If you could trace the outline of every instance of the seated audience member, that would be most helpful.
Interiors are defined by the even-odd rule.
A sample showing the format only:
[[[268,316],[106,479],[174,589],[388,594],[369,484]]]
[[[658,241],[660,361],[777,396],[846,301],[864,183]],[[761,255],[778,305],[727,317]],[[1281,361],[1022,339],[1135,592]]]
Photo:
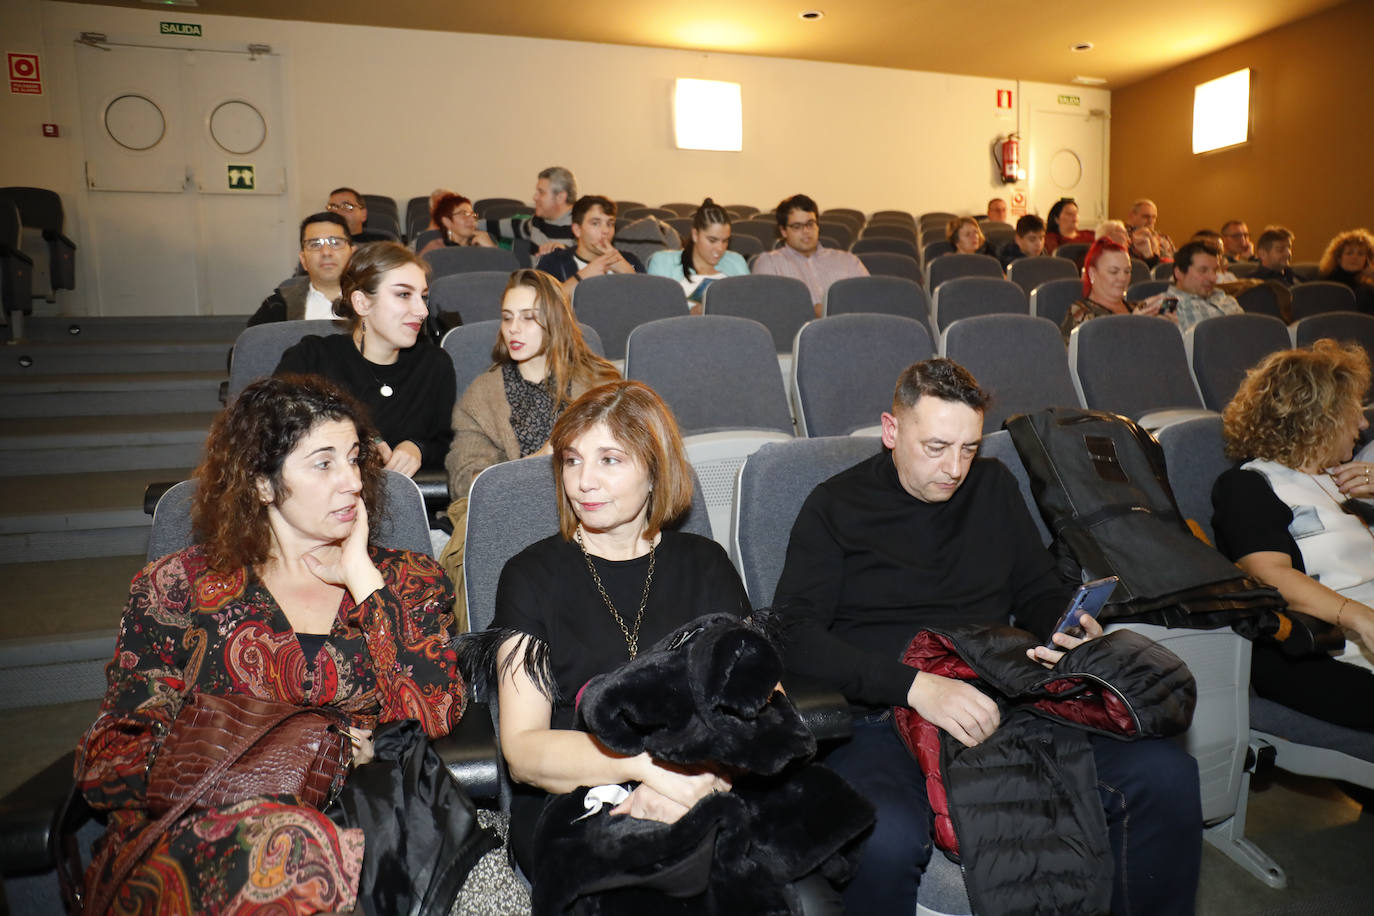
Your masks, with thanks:
[[[449,192],[434,203],[431,209],[431,221],[442,230],[443,238],[429,242],[418,254],[445,247],[497,247],[488,234],[477,229],[477,215],[470,200],[466,197]]]
[[[1074,199],[1065,197],[1061,199],[1052,206],[1046,219],[1047,229],[1045,237],[1045,252],[1052,255],[1061,243],[1085,243],[1090,244],[1096,239],[1092,230],[1078,230],[1078,208]]]
[[[777,249],[760,254],[753,262],[752,273],[788,277],[800,280],[807,285],[812,297],[816,316],[821,316],[826,291],[835,280],[870,275],[857,256],[845,251],[821,247],[819,243],[819,208],[814,200],[804,194],[797,194],[780,202],[774,211],[779,233],[785,244]]]
[[[308,277],[308,283],[288,283],[278,287],[246,322],[251,327],[259,324],[291,320],[334,318],[333,304],[340,295],[339,278],[346,266],[353,250],[347,223],[343,217],[334,212],[320,212],[306,217],[301,224],[299,262]]]
[[[385,754],[374,760],[373,730],[388,723],[417,720],[423,736],[445,736],[463,715],[467,693],[450,648],[452,588],[429,556],[373,546],[382,473],[365,414],[354,401],[320,378],[267,378],[250,385],[215,419],[207,438],[190,517],[198,543],[149,563],[133,580],[100,714],[77,749],[76,783],[88,803],[109,815],[105,838],[116,854],[97,856],[85,891],[96,900],[112,895],[100,912],[179,914],[258,912],[303,916],[326,911],[377,912],[363,855],[398,856],[393,838],[440,797],[422,800],[399,779],[387,779]],[[378,831],[362,830],[342,805],[323,812],[290,796],[259,796],[218,808],[194,809],[175,822],[116,885],[120,863],[156,818],[148,809],[147,770],[186,698],[194,693],[319,707],[343,713],[353,746],[345,796],[361,788],[378,813]],[[377,886],[393,879],[382,869]]]
[[[1152,200],[1143,198],[1135,201],[1125,221],[1128,231],[1140,227],[1144,227],[1150,230],[1159,249],[1160,257],[1164,260],[1170,260],[1174,253],[1175,247],[1170,237],[1158,231],[1157,225],[1158,209]]]
[[[1222,225],[1221,232],[1224,256],[1231,263],[1243,261],[1249,262],[1256,260],[1254,247],[1251,241],[1249,229],[1245,222],[1241,220],[1229,220]]]
[[[689,243],[681,250],[665,250],[657,252],[650,257],[647,272],[652,275],[669,277],[682,285],[691,312],[698,315],[701,311],[704,291],[710,282],[721,277],[749,274],[749,267],[743,256],[727,249],[732,233],[729,214],[708,197],[694,213]]]
[[[440,560],[461,592],[468,492],[476,475],[491,465],[549,451],[548,439],[554,423],[566,406],[590,388],[620,378],[617,369],[588,348],[563,290],[547,273],[526,268],[512,273],[503,297],[500,329],[492,349],[492,366],[473,379],[452,411],[453,440],[445,460],[452,500],[447,510],[454,532]]]
[[[380,242],[358,247],[340,278],[341,294],[334,311],[348,322],[348,333],[324,336],[308,335],[285,352],[273,374],[316,374],[333,381],[367,407],[372,423],[380,435],[376,445],[384,467],[412,476],[420,469],[441,467],[449,446],[456,384],[452,362],[424,333],[427,317],[428,263],[396,242]]]
[[[600,195],[587,195],[578,199],[571,212],[571,228],[577,245],[571,248],[559,247],[541,257],[537,265],[539,269],[552,275],[562,283],[564,289],[570,296],[577,283],[589,277],[613,274],[644,273],[644,266],[634,254],[620,251],[613,246],[616,218],[616,203]]]
[[[1354,444],[1367,425],[1361,405],[1370,381],[1370,358],[1358,344],[1319,340],[1310,348],[1273,352],[1250,372],[1222,415],[1227,457],[1244,463],[1220,475],[1212,491],[1217,548],[1249,574],[1278,589],[1291,608],[1341,628],[1368,653],[1374,646],[1374,545],[1367,522],[1367,500],[1374,496],[1373,464],[1351,458]],[[1356,646],[1348,642],[1345,657],[1361,667],[1320,652],[1294,659],[1275,644],[1257,640],[1253,647],[1251,682],[1258,695],[1322,720],[1374,732],[1374,677]]]
[[[1374,234],[1366,229],[1354,229],[1339,234],[1330,242],[1319,263],[1319,279],[1346,284],[1355,292],[1357,310],[1374,315]]]
[[[1005,272],[1013,261],[1023,257],[1036,257],[1044,254],[1045,223],[1041,218],[1033,214],[1027,214],[1019,218],[1015,226],[1015,235],[1013,240],[1003,245],[998,257]]]
[[[1251,278],[1276,281],[1287,287],[1292,287],[1300,281],[1294,273],[1291,266],[1294,235],[1283,226],[1270,226],[1263,231],[1256,243],[1256,253],[1260,266],[1252,272]]]
[[[1203,319],[1225,314],[1239,314],[1243,311],[1235,299],[1216,287],[1220,248],[1210,241],[1191,241],[1179,249],[1174,256],[1172,282],[1162,297],[1152,297],[1150,301],[1160,301],[1164,308],[1177,322],[1181,331],[1185,331]]]
[[[1067,344],[1074,328],[1090,319],[1110,314],[1128,314],[1157,315],[1160,311],[1160,301],[1128,302],[1125,297],[1131,278],[1130,258],[1125,248],[1105,236],[1095,241],[1085,257],[1085,267],[1083,277],[1083,297],[1070,306],[1061,323],[1061,334]]]
[[[897,381],[891,413],[881,414],[883,451],[815,487],[794,524],[773,604],[789,626],[788,669],[841,690],[854,708],[853,736],[822,759],[876,806],[877,823],[862,852],[856,876],[844,891],[846,912],[861,914],[915,913],[918,884],[932,853],[932,817],[924,773],[894,727],[894,709],[909,708],[964,746],[1000,746],[998,703],[971,684],[912,667],[899,659],[914,637],[929,628],[972,624],[963,638],[974,641],[1010,621],[1045,642],[1076,584],[1060,577],[1054,558],[1043,545],[1011,473],[997,461],[977,458],[988,396],[966,369],[947,359],[930,359],[907,368]],[[1185,750],[1167,739],[1126,742],[1088,732],[1085,751],[1095,759],[1097,788],[1108,828],[1113,913],[1192,914],[1200,864],[1202,827],[1197,766]],[[1063,634],[1014,656],[1025,664],[1053,667],[1066,650],[1098,639],[1102,628],[1085,616],[1083,641]],[[990,800],[1002,831],[1017,831],[1019,803]],[[1006,797],[1041,799],[1064,793],[1018,787]],[[1028,776],[1008,766],[997,777],[1017,783]],[[1036,838],[1023,837],[1028,848],[1037,848]],[[1028,897],[1024,912],[1038,911]]]
[[[1163,255],[1162,239],[1149,226],[1139,225],[1129,229],[1130,249],[1131,256],[1142,261],[1152,269],[1160,263],[1172,259]]]
[[[571,227],[573,206],[577,200],[576,179],[568,169],[561,167],[550,167],[539,172],[533,198],[534,216],[481,221],[479,228],[493,236],[505,239],[524,239],[531,243],[539,255],[573,244],[575,240]]]
[[[326,210],[340,214],[346,221],[352,242],[355,247],[367,243],[379,241],[395,241],[390,236],[383,232],[365,229],[368,212],[366,202],[360,193],[349,187],[341,187],[331,192],[327,201]]]
[[[749,597],[723,549],[712,540],[666,528],[690,508],[693,478],[672,413],[653,391],[638,381],[619,381],[593,388],[568,407],[555,423],[550,442],[554,454],[559,531],[512,557],[500,574],[493,625],[483,639],[497,641],[501,746],[515,784],[511,805],[510,848],[526,875],[538,874],[536,831],[548,828],[539,817],[553,796],[587,786],[631,783],[633,791],[611,813],[674,823],[711,792],[731,790],[729,775],[665,766],[646,753],[631,757],[610,752],[579,727],[575,705],[581,688],[596,674],[615,670],[678,627],[706,613],[750,614]]]
[[[1007,222],[1008,212],[1008,205],[1006,200],[1000,197],[989,200],[986,209],[986,213],[988,221],[1004,223]]]
[[[1222,235],[1218,231],[1211,229],[1199,229],[1189,241],[1205,241],[1221,253],[1218,260],[1217,283],[1222,284],[1235,283],[1238,278],[1229,269],[1229,263],[1225,255]]]
[[[1124,248],[1130,250],[1130,234],[1122,220],[1109,219],[1099,223],[1094,232],[1095,239],[1107,238]]]
[[[444,188],[437,188],[432,191],[428,198],[428,211],[430,218],[425,228],[426,231],[439,230],[442,228],[435,220],[433,214],[435,206],[442,197],[457,193],[450,189]]]
[[[955,253],[968,254],[983,254],[996,257],[995,249],[986,240],[976,219],[969,217],[956,217],[948,222],[946,229],[946,236]]]

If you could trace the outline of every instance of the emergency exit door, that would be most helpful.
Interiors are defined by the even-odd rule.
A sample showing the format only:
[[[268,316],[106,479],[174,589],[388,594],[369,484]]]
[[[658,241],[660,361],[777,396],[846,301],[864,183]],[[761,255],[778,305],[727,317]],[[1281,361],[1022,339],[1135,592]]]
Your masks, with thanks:
[[[249,313],[289,271],[294,242],[294,221],[288,210],[279,57],[269,53],[200,51],[112,44],[98,47],[77,44],[76,52],[83,130],[91,244],[101,315]]]

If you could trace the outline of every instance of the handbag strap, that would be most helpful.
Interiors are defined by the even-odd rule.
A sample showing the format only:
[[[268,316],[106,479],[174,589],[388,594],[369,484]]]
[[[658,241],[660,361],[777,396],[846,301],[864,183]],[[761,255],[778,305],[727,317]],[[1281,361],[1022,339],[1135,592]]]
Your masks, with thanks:
[[[99,916],[107,911],[114,895],[146,853],[234,763],[275,727],[293,716],[307,713],[329,715],[329,711],[319,707],[296,707],[280,711],[241,737],[226,752],[178,802],[158,819],[143,829],[133,847],[105,885],[99,895],[88,900],[92,905],[84,911],[85,916]]]

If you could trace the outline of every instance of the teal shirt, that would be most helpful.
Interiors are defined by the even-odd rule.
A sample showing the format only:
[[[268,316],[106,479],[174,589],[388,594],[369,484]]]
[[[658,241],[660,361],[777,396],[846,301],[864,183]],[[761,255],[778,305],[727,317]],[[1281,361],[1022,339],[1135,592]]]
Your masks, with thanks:
[[[656,252],[651,256],[647,266],[647,274],[671,278],[683,285],[685,295],[689,296],[703,278],[700,274],[694,271],[690,282],[685,278],[682,262],[682,249],[670,249]],[[734,251],[726,251],[716,266],[717,271],[726,276],[738,276],[750,274],[748,265],[744,257]]]

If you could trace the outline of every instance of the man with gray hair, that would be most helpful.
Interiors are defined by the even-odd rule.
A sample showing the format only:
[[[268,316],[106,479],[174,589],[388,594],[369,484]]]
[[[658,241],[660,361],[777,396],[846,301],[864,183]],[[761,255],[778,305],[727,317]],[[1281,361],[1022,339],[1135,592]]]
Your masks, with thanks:
[[[483,220],[481,228],[491,234],[507,239],[525,239],[535,246],[537,255],[543,255],[557,248],[573,246],[576,241],[572,231],[572,208],[577,199],[576,179],[570,170],[556,166],[547,168],[539,172],[533,198],[534,212],[532,217],[519,217],[497,220]]]
[[[1169,236],[1159,232],[1156,227],[1158,215],[1158,209],[1154,202],[1147,198],[1141,198],[1134,202],[1124,223],[1131,234],[1133,243],[1139,238],[1143,245],[1158,249],[1157,260],[1170,260],[1174,255],[1175,247]],[[1149,233],[1140,233],[1138,237],[1134,231],[1138,228],[1144,228]]]

